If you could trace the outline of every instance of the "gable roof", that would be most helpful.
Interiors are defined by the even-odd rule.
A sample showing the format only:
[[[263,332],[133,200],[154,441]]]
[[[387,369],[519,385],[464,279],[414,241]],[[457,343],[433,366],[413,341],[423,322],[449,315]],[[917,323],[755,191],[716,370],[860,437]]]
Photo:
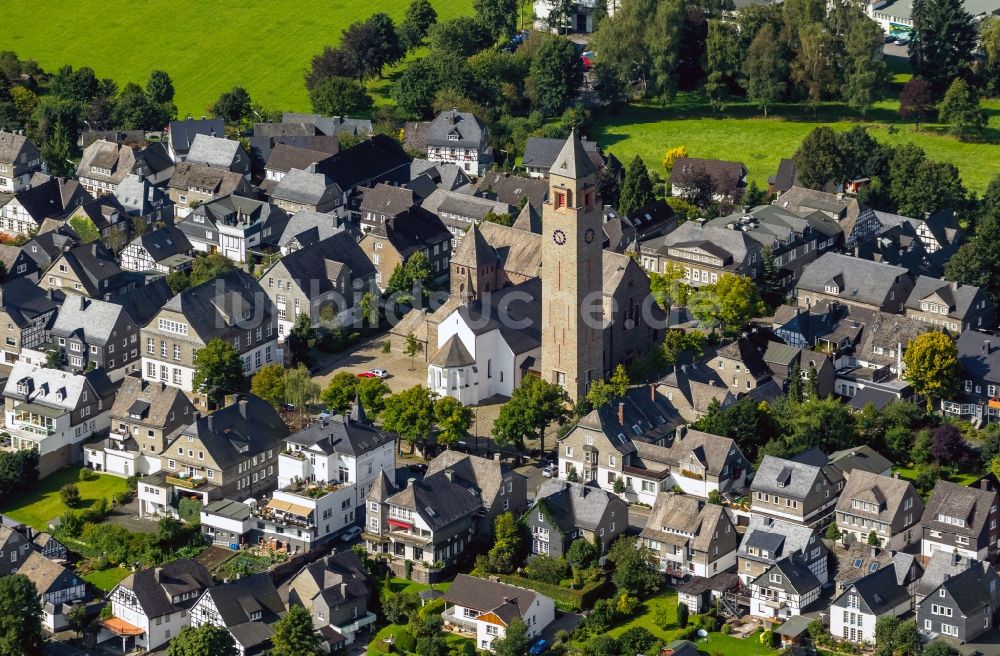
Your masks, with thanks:
[[[250,457],[274,448],[289,436],[289,429],[271,405],[254,395],[248,395],[229,406],[215,411],[172,433],[170,437],[168,449],[173,448],[174,444],[191,437],[199,439],[208,453],[220,468],[224,470],[234,466]]]
[[[258,281],[243,270],[237,268],[201,285],[181,291],[164,304],[163,309],[182,315],[193,331],[206,344],[215,336],[226,334],[243,315],[248,314],[255,327],[269,324],[272,311],[271,305]],[[260,304],[264,309],[258,311]]]
[[[340,196],[342,189],[327,175],[308,170],[292,169],[285,174],[275,187],[271,194],[271,198],[285,200],[306,205],[319,206],[326,200],[332,200]]]
[[[484,500],[493,500],[503,486],[504,479],[510,476],[521,476],[497,459],[484,458],[451,450],[445,450],[428,463],[427,475],[435,474],[440,471],[451,470],[463,479],[474,482]]]
[[[561,151],[567,140],[555,138],[529,137],[526,143],[522,163],[527,168],[539,168],[550,169]],[[600,153],[599,146],[596,142],[581,138],[580,142],[587,157],[596,170],[604,165],[604,159]]]
[[[958,358],[964,378],[994,382],[1000,381],[1000,337],[986,333],[973,330],[966,330],[959,335],[956,344],[958,351]]]
[[[729,521],[722,506],[707,503],[689,495],[677,494],[670,492],[658,492],[645,527],[640,534],[642,538],[649,538],[675,544],[680,537],[684,544],[697,551],[707,552],[719,529]]]
[[[845,591],[830,604],[839,608],[848,608],[850,595],[856,594],[859,598],[859,608],[864,613],[879,616],[892,611],[897,607],[909,601],[910,596],[906,586],[899,583],[896,564],[891,562],[888,566],[882,567],[851,583]]]
[[[357,399],[354,408],[350,416],[334,415],[327,420],[317,422],[286,438],[286,442],[321,451],[327,455],[338,453],[360,457],[390,442],[394,442],[394,435],[382,432],[367,419]]]
[[[671,170],[670,179],[671,183],[682,186],[693,182],[702,172],[707,173],[711,181],[714,193],[732,193],[736,191],[741,181],[746,174],[746,168],[741,162],[684,157],[678,157]]]
[[[589,484],[575,483],[559,479],[551,479],[543,482],[536,492],[533,510],[543,504],[547,510],[550,521],[555,521],[562,532],[568,533],[578,528],[596,531],[610,506],[623,506],[624,502],[612,493],[602,489],[593,482]]]
[[[60,218],[91,197],[78,181],[42,176],[46,178],[37,184],[32,180],[33,186],[19,192],[14,197],[28,215],[39,225],[47,218]]]
[[[38,317],[57,310],[59,306],[48,292],[29,279],[24,277],[12,279],[0,286],[0,303],[14,324],[21,328],[29,327]]]
[[[843,479],[842,474],[834,467],[827,466],[825,455],[822,465],[808,464],[800,459],[786,459],[765,455],[750,486],[753,492],[761,491],[800,500],[807,497],[818,480],[825,478],[831,486]]]
[[[161,264],[180,255],[186,255],[191,252],[192,246],[184,232],[176,226],[167,226],[144,233],[131,242],[141,246],[157,264]]]
[[[487,241],[479,228],[478,224],[473,224],[453,253],[451,262],[473,269],[477,269],[500,260],[496,253]]]
[[[508,612],[513,609],[515,617],[523,618],[530,610],[536,599],[541,595],[532,590],[459,573],[443,597],[447,603],[480,611],[481,613],[492,612],[508,624],[513,618]],[[496,612],[506,605],[513,605],[512,609]]]
[[[454,522],[472,515],[483,507],[483,501],[473,486],[471,481],[465,481],[460,477],[445,470],[433,475],[426,475],[421,481],[414,481],[386,499],[388,504],[404,507],[419,515],[432,530],[440,529]]]
[[[11,163],[15,163],[22,150],[31,143],[26,136],[4,130],[0,130],[0,162]]]
[[[223,196],[247,189],[247,184],[243,176],[239,173],[198,163],[185,162],[176,163],[168,185],[171,189],[186,190],[193,188],[217,196]]]
[[[916,279],[914,287],[906,301],[906,307],[917,311],[921,311],[921,301],[929,301],[936,302],[947,307],[949,317],[963,318],[971,311],[977,309],[978,301],[986,301],[985,293],[981,293],[980,287],[952,282],[920,275]]]
[[[799,558],[792,554],[779,560],[769,567],[766,571],[753,581],[752,585],[769,588],[777,588],[792,593],[803,595],[821,586],[821,582],[811,570],[803,564]],[[771,578],[775,575],[780,576],[777,581]]]
[[[130,421],[138,421],[144,425],[167,426],[170,422],[182,423],[184,416],[189,416],[194,411],[194,407],[180,389],[161,382],[145,382],[137,372],[124,377],[116,395],[109,416],[113,418],[121,418],[130,417]],[[178,401],[189,411],[186,415],[175,417],[170,415]]]
[[[317,592],[312,599],[321,598],[327,606],[333,608],[352,599],[367,599],[372,588],[370,578],[357,555],[351,550],[333,554],[305,566],[285,585],[279,591],[286,603],[298,603],[310,608],[312,600],[300,599],[295,586],[300,579],[310,579]]]
[[[188,152],[186,161],[198,164],[203,164],[214,167],[227,169],[237,163],[241,157],[240,152],[242,148],[240,142],[226,138],[199,133],[195,135]]]
[[[835,465],[848,476],[855,470],[879,474],[891,468],[894,464],[867,444],[831,453],[829,459],[830,464]]]
[[[196,602],[194,598],[175,603],[172,598],[190,592],[201,592],[213,585],[212,577],[203,565],[191,558],[182,558],[157,567],[141,570],[126,577],[119,585],[135,594],[140,607],[148,618],[156,618],[191,607]]]
[[[271,267],[283,266],[292,279],[309,300],[314,300],[331,291],[341,291],[346,297],[357,290],[356,282],[374,279],[376,269],[352,235],[345,231],[340,231],[323,240],[298,249],[283,257]],[[335,286],[337,281],[336,270],[341,267],[335,265],[342,265],[348,269],[350,290],[338,290]]]
[[[771,562],[794,553],[807,553],[815,544],[825,549],[815,530],[801,524],[774,519],[751,513],[749,523],[738,550],[739,556],[763,562]],[[761,555],[751,555],[749,551],[751,547],[769,551],[766,559]]]
[[[269,640],[271,632],[267,625],[274,622],[285,613],[285,607],[269,574],[265,572],[236,579],[208,589],[204,594],[212,600],[221,620],[223,626],[241,637],[240,644],[245,649],[261,644]],[[251,619],[256,613],[260,613],[259,620]],[[259,626],[253,627],[240,626],[252,623]]]
[[[111,339],[113,330],[124,313],[124,308],[119,304],[72,295],[66,298],[52,326],[51,331],[53,335],[64,338],[75,337],[87,344],[95,345],[108,343]]]
[[[390,216],[398,215],[412,208],[416,202],[413,191],[407,188],[383,183],[379,183],[370,188],[362,188],[358,190],[362,197],[360,207],[362,212],[373,212]]]
[[[926,505],[921,524],[925,527],[935,530],[962,535],[977,539],[989,519],[991,508],[997,504],[997,494],[994,490],[962,486],[946,480],[939,480],[933,489]],[[941,521],[939,516],[964,520],[964,526],[957,526],[953,523]]]
[[[82,584],[82,582],[73,572],[45,557],[32,549],[17,570],[17,574],[25,576],[33,583],[39,595],[43,595],[52,593]]]
[[[287,172],[293,169],[307,170],[311,166],[315,166],[333,157],[334,154],[280,142],[275,144],[271,150],[266,162],[265,168],[270,171],[276,171]]]
[[[223,119],[186,119],[171,121],[168,128],[168,135],[171,148],[178,154],[184,154],[188,152],[196,136],[200,134],[212,136],[225,135],[225,126]]]
[[[882,306],[888,299],[889,293],[898,278],[910,275],[905,268],[858,258],[833,252],[828,252],[804,267],[797,285],[799,290],[828,294],[835,294],[826,290],[827,286],[836,283],[838,290],[835,295],[846,300],[878,306]]]
[[[486,171],[476,186],[476,195],[488,198],[492,197],[514,207],[521,207],[524,198],[528,198],[526,204],[536,207],[541,207],[548,195],[549,187],[548,181],[514,175],[504,171]]]
[[[461,148],[479,148],[484,142],[486,138],[486,126],[475,114],[468,112],[461,112],[454,109],[441,112],[435,117],[426,130],[426,143],[430,146],[443,146]]]
[[[866,516],[891,525],[899,512],[903,512],[903,503],[908,497],[914,499],[913,510],[913,518],[919,517],[923,510],[923,504],[909,480],[885,476],[857,469],[850,475],[837,503],[837,511]],[[853,506],[854,499],[873,504],[878,509],[874,512]]]

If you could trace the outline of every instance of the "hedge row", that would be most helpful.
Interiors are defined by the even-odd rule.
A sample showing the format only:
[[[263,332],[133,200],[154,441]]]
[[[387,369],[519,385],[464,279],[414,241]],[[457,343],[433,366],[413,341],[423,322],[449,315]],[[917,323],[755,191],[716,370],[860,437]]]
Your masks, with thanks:
[[[596,600],[603,597],[608,585],[606,580],[599,581],[589,584],[578,590],[569,589],[561,586],[537,581],[516,575],[500,575],[499,579],[505,583],[533,590],[553,599],[557,608],[565,612],[579,612],[587,608],[591,608]]]

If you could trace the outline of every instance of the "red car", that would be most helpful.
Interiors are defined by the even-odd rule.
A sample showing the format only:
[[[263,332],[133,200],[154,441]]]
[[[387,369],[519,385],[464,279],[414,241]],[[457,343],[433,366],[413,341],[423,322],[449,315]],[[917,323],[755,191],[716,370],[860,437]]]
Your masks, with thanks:
[[[370,372],[362,372],[357,374],[356,375],[357,378],[374,378],[376,377],[374,373]]]
[[[584,70],[589,71],[592,67],[592,63],[591,59],[586,56],[582,56],[581,58]]]

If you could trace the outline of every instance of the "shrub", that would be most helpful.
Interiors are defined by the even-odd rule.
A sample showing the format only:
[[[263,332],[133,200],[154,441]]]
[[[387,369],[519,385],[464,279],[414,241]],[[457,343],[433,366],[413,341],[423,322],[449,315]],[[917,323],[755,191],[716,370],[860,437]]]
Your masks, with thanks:
[[[78,481],[89,481],[97,479],[97,474],[90,469],[86,467],[80,469],[78,477]]]
[[[721,628],[721,633],[724,635],[728,635],[732,633],[732,627],[730,624],[726,623]]]
[[[112,504],[116,506],[124,505],[130,501],[130,495],[125,491],[119,491],[112,494]]]
[[[75,508],[80,504],[81,496],[77,485],[72,483],[66,483],[60,490],[60,498],[63,504],[70,508]]]
[[[569,568],[567,564],[564,560],[555,558],[545,555],[538,555],[529,560],[524,569],[525,575],[532,579],[543,582],[555,585],[559,584],[567,576]]]
[[[178,514],[182,520],[190,524],[200,523],[200,511],[203,505],[201,501],[197,499],[184,497],[179,500],[178,505]]]
[[[416,641],[413,635],[408,630],[404,629],[396,633],[395,638],[395,647],[399,653],[406,654],[414,652],[416,645]]]
[[[381,348],[381,352],[384,354],[389,354],[391,351],[391,344],[389,340],[387,340],[382,343]]]
[[[689,615],[689,609],[686,603],[680,602],[677,607],[677,624],[680,628],[684,628],[688,625]]]
[[[765,631],[760,634],[759,641],[760,639],[761,644],[769,648],[774,647],[774,633],[771,631]]]

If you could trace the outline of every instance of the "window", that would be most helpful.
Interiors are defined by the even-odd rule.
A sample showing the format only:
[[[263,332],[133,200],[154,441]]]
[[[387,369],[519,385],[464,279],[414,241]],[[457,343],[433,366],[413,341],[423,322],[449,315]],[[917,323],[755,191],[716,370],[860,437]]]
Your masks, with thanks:
[[[158,324],[161,331],[173,333],[181,335],[188,335],[188,326],[185,324],[167,319],[161,318]]]

